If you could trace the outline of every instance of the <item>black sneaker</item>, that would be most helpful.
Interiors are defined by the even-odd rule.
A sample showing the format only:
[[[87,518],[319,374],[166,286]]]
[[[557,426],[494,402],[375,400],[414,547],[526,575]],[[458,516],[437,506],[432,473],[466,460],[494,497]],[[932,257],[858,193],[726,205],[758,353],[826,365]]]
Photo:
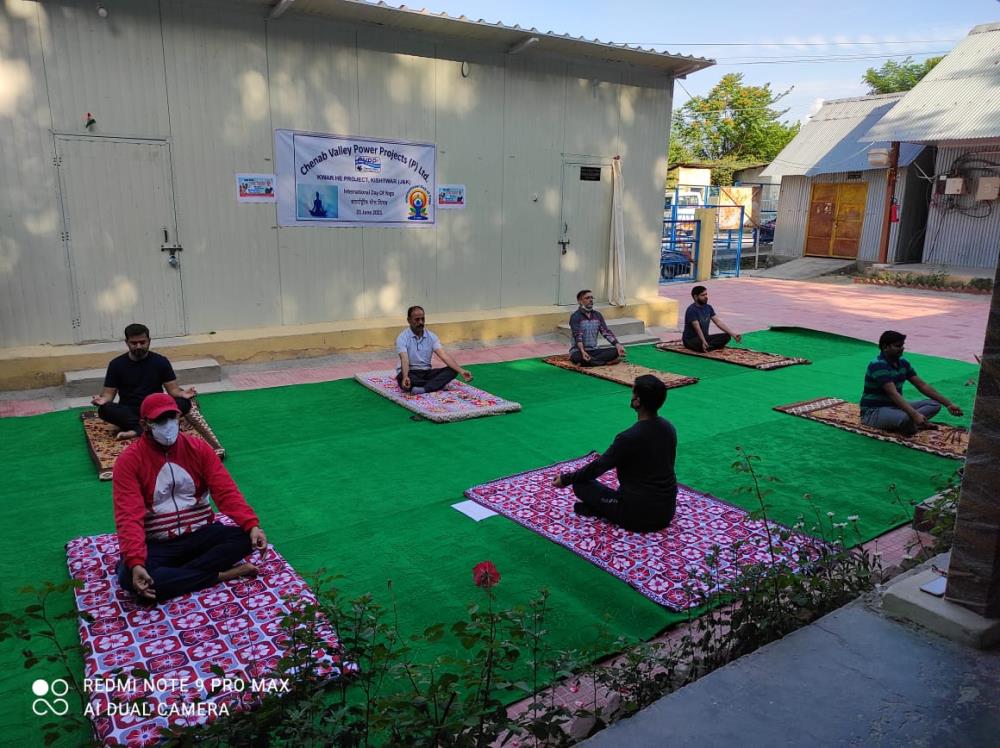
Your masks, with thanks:
[[[598,516],[597,512],[591,507],[583,502],[575,502],[573,508],[574,513],[580,516],[587,517],[594,517]]]

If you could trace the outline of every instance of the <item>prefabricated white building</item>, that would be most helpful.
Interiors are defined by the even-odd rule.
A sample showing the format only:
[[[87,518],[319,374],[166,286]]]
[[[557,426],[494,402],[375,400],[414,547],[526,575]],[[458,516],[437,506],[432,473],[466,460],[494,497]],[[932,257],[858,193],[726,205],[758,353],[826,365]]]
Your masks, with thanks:
[[[673,79],[709,65],[709,61],[346,0],[102,0],[8,0],[0,6],[0,282],[0,347],[118,339],[125,322],[143,321],[159,336],[401,316],[408,304],[421,303],[432,313],[571,303],[578,288],[589,287],[604,296],[611,208],[611,158],[621,155],[629,297],[655,296]],[[278,226],[274,204],[242,205],[234,197],[237,172],[274,173],[275,129],[421,142],[436,146],[436,182],[466,185],[466,208],[438,214],[434,225],[420,229]],[[163,247],[182,246],[172,266]]]

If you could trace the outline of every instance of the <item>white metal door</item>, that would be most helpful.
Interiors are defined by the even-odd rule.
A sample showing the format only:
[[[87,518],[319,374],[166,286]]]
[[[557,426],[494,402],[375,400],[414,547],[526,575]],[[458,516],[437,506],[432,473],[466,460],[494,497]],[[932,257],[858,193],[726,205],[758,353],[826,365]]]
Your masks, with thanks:
[[[607,301],[606,279],[610,244],[612,185],[610,164],[599,160],[581,162],[565,162],[563,168],[560,250],[561,254],[558,303],[564,305],[575,304],[578,290],[591,289],[597,301]]]
[[[73,285],[75,310],[74,331],[77,342],[118,340],[127,324],[135,321],[148,325],[153,337],[181,335],[185,332],[179,249],[170,251],[163,248],[177,247],[169,152],[167,142],[60,136],[56,139],[67,247]]]

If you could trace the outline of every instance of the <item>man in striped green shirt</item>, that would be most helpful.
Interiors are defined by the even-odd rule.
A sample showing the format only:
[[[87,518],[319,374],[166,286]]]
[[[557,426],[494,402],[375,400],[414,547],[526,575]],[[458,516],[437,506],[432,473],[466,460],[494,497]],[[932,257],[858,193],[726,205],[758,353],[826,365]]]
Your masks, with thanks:
[[[913,435],[920,429],[933,429],[937,427],[929,421],[944,405],[953,416],[962,416],[964,411],[919,377],[908,361],[902,357],[906,335],[890,330],[884,332],[879,339],[880,354],[867,367],[860,406],[862,422],[871,427]],[[908,401],[901,396],[905,381],[912,383],[914,387],[929,399]]]

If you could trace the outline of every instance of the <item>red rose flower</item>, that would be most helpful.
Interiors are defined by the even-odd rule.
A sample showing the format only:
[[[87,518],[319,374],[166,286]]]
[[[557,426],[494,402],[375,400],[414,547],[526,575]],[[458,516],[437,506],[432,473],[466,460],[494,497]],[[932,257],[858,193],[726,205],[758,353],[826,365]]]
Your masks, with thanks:
[[[488,589],[499,583],[501,576],[492,561],[482,561],[473,568],[473,579],[476,586],[486,589]]]

